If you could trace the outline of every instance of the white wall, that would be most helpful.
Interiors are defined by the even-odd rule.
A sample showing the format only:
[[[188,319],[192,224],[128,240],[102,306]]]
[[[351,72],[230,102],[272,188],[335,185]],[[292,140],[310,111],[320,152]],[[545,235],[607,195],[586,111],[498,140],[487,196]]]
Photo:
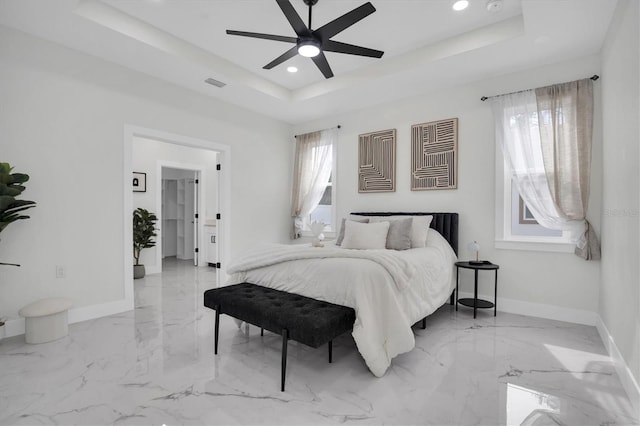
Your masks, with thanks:
[[[640,176],[639,172],[640,154],[639,101],[640,97],[639,38],[640,15],[638,1],[620,0],[602,52],[603,86],[603,129],[605,149],[603,160],[604,168],[602,234],[602,283],[599,294],[600,300],[599,313],[604,325],[610,334],[611,343],[615,345],[635,378],[636,383],[640,383],[640,245]]]
[[[598,300],[600,261],[587,262],[572,254],[504,250],[494,249],[495,169],[494,123],[490,104],[480,101],[480,97],[503,93],[588,77],[600,71],[600,57],[594,56],[497,77],[493,79],[351,113],[303,124],[294,129],[296,134],[329,127],[340,124],[338,147],[337,181],[337,203],[338,219],[355,210],[384,211],[451,211],[460,213],[459,257],[466,260],[473,255],[465,249],[468,242],[477,240],[482,247],[480,255],[500,265],[499,278],[499,309],[526,314],[536,314],[595,325]],[[458,164],[458,190],[410,191],[410,125],[453,117],[459,117]],[[395,193],[361,194],[357,193],[357,147],[359,134],[390,128],[397,128],[397,180]],[[597,107],[593,156],[592,193],[589,216],[595,228],[599,231],[601,194],[601,152],[600,109]],[[492,274],[481,274],[481,291],[493,296]],[[460,274],[466,281],[466,291],[472,291],[471,276]],[[596,83],[597,98],[599,101],[599,83]]]
[[[38,206],[31,210],[31,219],[9,226],[1,235],[0,260],[22,263],[22,268],[3,268],[0,274],[0,317],[18,318],[17,311],[27,303],[49,296],[63,296],[71,299],[75,308],[98,306],[123,299],[125,273],[123,266],[124,229],[132,224],[124,219],[124,125],[138,126],[230,145],[230,184],[232,203],[230,222],[230,256],[257,240],[282,241],[288,237],[289,193],[280,188],[290,188],[290,126],[245,110],[192,93],[144,75],[0,26],[0,140],[2,159],[16,166],[16,170],[32,175],[24,198],[37,201]],[[65,265],[66,278],[55,279],[55,265]]]
[[[217,152],[209,150],[193,148],[140,137],[134,137],[132,147],[132,162],[134,170],[147,173],[147,190],[143,193],[133,193],[133,200],[134,208],[141,207],[153,212],[160,217],[162,212],[157,212],[158,199],[161,195],[161,188],[156,188],[157,178],[157,166],[159,162],[164,164],[171,163],[181,164],[186,167],[191,166],[204,169],[205,178],[201,180],[204,185],[205,196],[201,203],[203,208],[199,214],[203,224],[207,218],[214,218],[218,210],[217,198],[218,180],[216,167],[217,161]],[[161,246],[142,250],[141,261],[149,271],[159,271],[161,266],[157,264],[157,252]],[[192,171],[189,176],[194,176]]]

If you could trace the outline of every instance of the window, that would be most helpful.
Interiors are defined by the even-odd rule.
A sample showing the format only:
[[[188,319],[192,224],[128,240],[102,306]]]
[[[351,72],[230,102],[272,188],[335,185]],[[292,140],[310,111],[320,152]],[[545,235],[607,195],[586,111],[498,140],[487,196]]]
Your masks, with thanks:
[[[308,223],[316,221],[325,223],[327,226],[324,232],[335,232],[334,225],[334,207],[333,174],[332,174],[326,187],[318,206],[310,213]],[[304,228],[306,232],[309,230],[308,226]]]
[[[530,242],[537,237],[543,238],[546,243],[558,238],[558,242],[565,242],[562,231],[545,228],[535,218],[530,208],[523,199],[518,189],[514,174],[529,174],[534,182],[544,182],[546,178],[540,141],[539,122],[539,115],[537,111],[528,113],[520,111],[508,118],[509,127],[517,132],[521,126],[528,126],[531,140],[534,148],[534,155],[528,156],[519,149],[515,157],[514,168],[514,173],[510,173],[507,168],[504,176],[511,191],[504,193],[508,198],[509,208],[504,211],[508,215],[509,231],[504,233],[507,240],[522,240],[525,236]],[[548,111],[542,111],[540,117],[546,122],[550,122]],[[529,117],[524,117],[525,113]],[[545,237],[553,237],[551,239]]]
[[[520,242],[547,244],[542,250],[547,250],[554,244],[575,245],[574,253],[586,260],[600,259],[600,248],[597,236],[586,217],[589,197],[591,146],[593,119],[593,82],[591,78],[493,97],[492,101],[496,130],[497,150],[505,159],[496,163],[503,170],[497,174],[497,194],[502,194],[502,199],[497,201],[497,248],[501,243]],[[552,233],[542,228],[560,231]],[[533,217],[539,224],[531,223]],[[520,195],[525,202],[520,203]]]
[[[498,147],[497,149],[496,161],[497,166],[496,195],[496,248],[501,248],[563,252],[573,252],[575,246],[570,241],[567,232],[549,229],[539,224],[518,192],[517,186],[504,163],[504,158]]]
[[[296,136],[293,190],[292,197],[292,216],[293,220],[292,239],[311,235],[310,224],[315,221],[327,224],[323,232],[327,236],[331,236],[335,231],[335,198],[336,176],[335,170],[337,129],[335,128]]]
[[[546,179],[540,139],[539,119],[544,127],[550,120],[550,111],[538,111],[525,104],[520,108],[516,107],[504,110],[504,117],[505,131],[516,143],[512,153],[513,173],[509,168],[500,146],[496,146],[496,195],[496,248],[502,248],[549,251],[573,252],[574,245],[570,241],[568,232],[546,228],[539,223],[533,215],[532,210],[523,199],[518,189],[517,175],[527,175],[533,187]],[[519,140],[524,137],[528,138],[529,146],[533,147],[532,152],[526,152]]]

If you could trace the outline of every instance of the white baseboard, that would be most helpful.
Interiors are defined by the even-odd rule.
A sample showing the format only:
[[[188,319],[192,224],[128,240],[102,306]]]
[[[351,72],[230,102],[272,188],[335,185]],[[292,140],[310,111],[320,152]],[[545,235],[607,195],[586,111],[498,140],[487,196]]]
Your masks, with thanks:
[[[129,311],[134,308],[133,300],[124,299],[97,305],[93,305],[70,309],[68,313],[68,321],[70,324],[111,315]],[[25,321],[23,318],[7,320],[5,325],[6,333],[6,337],[17,336],[25,333]]]
[[[610,357],[614,362],[616,371],[625,390],[630,400],[634,406],[634,411],[637,418],[640,418],[640,387],[638,384],[616,345],[614,340],[601,318],[602,317],[598,316],[596,326],[600,336]]]
[[[596,326],[598,315],[594,312],[552,305],[534,303],[498,297],[497,311],[555,320],[568,322],[587,325]],[[487,295],[479,294],[478,297],[485,300],[493,301],[493,295]],[[473,298],[473,293],[460,292],[459,297]]]
[[[5,337],[10,337],[23,334],[25,333],[25,323],[24,319],[20,318],[21,319],[5,320]]]
[[[110,302],[98,305],[94,305],[70,309],[68,318],[70,323],[74,323],[120,313],[134,309],[134,305],[133,300],[122,299],[117,301]]]

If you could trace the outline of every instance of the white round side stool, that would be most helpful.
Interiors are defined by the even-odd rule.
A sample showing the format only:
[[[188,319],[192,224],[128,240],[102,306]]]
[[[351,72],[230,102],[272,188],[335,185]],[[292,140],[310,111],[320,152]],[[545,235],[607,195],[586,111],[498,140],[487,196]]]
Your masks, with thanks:
[[[19,314],[25,318],[25,342],[33,344],[48,342],[62,338],[68,334],[68,310],[72,305],[71,301],[65,298],[50,298],[34,302],[20,309]]]

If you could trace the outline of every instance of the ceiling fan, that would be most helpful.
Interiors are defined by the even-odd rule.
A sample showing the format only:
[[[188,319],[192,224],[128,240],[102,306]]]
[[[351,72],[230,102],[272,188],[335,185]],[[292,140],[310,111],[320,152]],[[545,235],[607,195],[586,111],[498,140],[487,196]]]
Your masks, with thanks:
[[[227,34],[232,35],[264,39],[290,43],[294,43],[296,45],[263,67],[265,69],[270,69],[284,62],[298,54],[311,58],[318,68],[327,79],[333,77],[334,75],[323,52],[332,52],[378,58],[382,57],[383,51],[376,50],[331,40],[332,37],[376,11],[375,6],[368,2],[339,17],[315,30],[311,30],[312,8],[319,0],[303,0],[305,4],[309,6],[308,21],[308,27],[303,21],[295,10],[289,0],[276,0],[279,6],[296,33],[298,37],[292,37],[242,31],[226,30]]]

